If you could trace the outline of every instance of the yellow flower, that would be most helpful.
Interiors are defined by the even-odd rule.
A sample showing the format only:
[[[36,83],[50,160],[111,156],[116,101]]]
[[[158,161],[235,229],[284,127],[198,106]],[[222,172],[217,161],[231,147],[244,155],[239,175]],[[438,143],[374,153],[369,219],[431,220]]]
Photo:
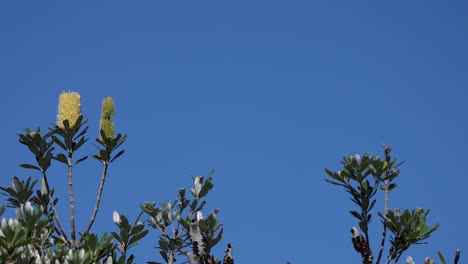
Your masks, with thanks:
[[[107,97],[103,99],[102,108],[102,114],[100,122],[100,130],[103,130],[106,137],[110,138],[114,137],[114,124],[112,120],[113,115],[114,117],[115,111],[115,105],[113,100],[111,97]]]
[[[57,125],[62,128],[64,128],[63,121],[68,120],[70,127],[74,126],[78,118],[81,114],[81,109],[80,94],[72,91],[67,91],[69,92],[64,92],[59,96],[59,100],[57,120]]]

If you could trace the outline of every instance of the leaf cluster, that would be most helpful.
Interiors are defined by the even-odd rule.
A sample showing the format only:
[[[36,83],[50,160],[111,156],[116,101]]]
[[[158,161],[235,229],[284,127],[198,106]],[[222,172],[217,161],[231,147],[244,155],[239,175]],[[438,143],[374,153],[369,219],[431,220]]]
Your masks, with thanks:
[[[379,214],[383,222],[387,228],[392,234],[389,240],[391,245],[389,252],[389,259],[391,260],[398,259],[410,246],[418,244],[425,244],[422,241],[430,237],[431,233],[438,229],[440,225],[438,224],[431,227],[430,225],[426,223],[426,218],[430,211],[422,208],[417,208],[410,212],[407,208],[402,214],[398,209],[388,211],[387,215],[385,216],[380,213]]]
[[[403,252],[413,245],[420,244],[430,236],[440,225],[431,226],[426,223],[426,218],[429,212],[422,208],[418,208],[412,211],[406,210],[400,215],[398,209],[390,210],[388,208],[389,193],[397,187],[396,180],[400,172],[399,167],[402,163],[397,164],[397,160],[390,156],[391,147],[384,146],[384,160],[377,156],[371,156],[365,153],[362,157],[359,155],[344,157],[341,163],[343,168],[336,172],[326,168],[325,171],[329,178],[324,180],[334,185],[343,187],[350,196],[351,201],[360,209],[356,210],[349,210],[350,214],[358,220],[358,224],[365,237],[362,241],[369,247],[365,254],[370,254],[370,259],[373,259],[373,255],[369,245],[369,224],[372,218],[372,211],[377,201],[375,196],[378,191],[384,192],[384,213],[378,212],[382,220],[383,228],[381,245],[376,263],[380,263],[381,258],[385,243],[387,230],[391,232],[391,237],[388,239],[391,245],[388,252],[387,264],[392,262],[396,264]]]
[[[190,189],[191,198],[187,197],[185,188],[179,189],[177,199],[167,203],[161,202],[158,207],[155,203],[146,202],[142,207],[143,211],[150,217],[146,220],[149,226],[159,231],[161,235],[158,242],[158,248],[161,256],[165,263],[175,263],[180,256],[188,257],[193,256],[200,263],[221,263],[215,256],[211,255],[211,249],[216,246],[222,237],[223,229],[216,215],[220,209],[213,209],[206,219],[202,213],[207,202],[204,198],[214,186],[212,182],[214,173],[214,170],[206,180],[203,176],[194,177],[194,187]],[[147,262],[155,264],[162,262]]]

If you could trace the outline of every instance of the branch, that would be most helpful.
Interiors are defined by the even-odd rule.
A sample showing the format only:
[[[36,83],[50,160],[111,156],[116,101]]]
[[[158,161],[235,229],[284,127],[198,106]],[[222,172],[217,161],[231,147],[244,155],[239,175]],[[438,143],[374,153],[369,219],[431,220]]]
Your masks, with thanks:
[[[384,218],[381,244],[376,264],[379,264],[382,256],[385,245],[386,237],[386,233],[387,227]],[[384,182],[384,216],[386,217],[388,213],[389,192],[388,188],[389,184],[389,180],[385,180]],[[390,154],[391,148],[388,146],[384,146],[385,160],[389,165],[391,160]],[[385,179],[389,176],[388,175],[389,169],[387,168],[384,173],[385,173]]]
[[[382,236],[381,245],[377,259],[376,264],[379,264],[382,256],[385,244],[386,238],[386,233],[387,227],[386,229],[386,224],[384,223],[383,227],[383,231]]]
[[[54,218],[57,223],[59,233],[61,233],[59,235],[63,236],[63,238],[67,244],[70,244],[69,240],[62,226],[54,203],[52,197],[46,174],[45,172],[42,172],[44,181],[46,186],[46,190],[48,195],[49,202],[51,205],[51,206],[53,213]],[[55,227],[55,222],[53,222],[54,224]]]
[[[68,158],[68,176],[69,196],[70,217],[71,234],[72,244],[74,243],[76,239],[75,230],[76,230],[75,225],[75,218],[74,201],[73,190],[72,169],[73,166],[72,161],[72,157],[73,153],[70,149],[69,151]]]
[[[80,243],[84,238],[89,232],[96,218],[99,208],[102,195],[105,182],[107,174],[109,163],[105,162],[103,162],[104,165],[102,174],[99,188],[97,196],[96,201],[95,207],[89,223],[80,239]]]

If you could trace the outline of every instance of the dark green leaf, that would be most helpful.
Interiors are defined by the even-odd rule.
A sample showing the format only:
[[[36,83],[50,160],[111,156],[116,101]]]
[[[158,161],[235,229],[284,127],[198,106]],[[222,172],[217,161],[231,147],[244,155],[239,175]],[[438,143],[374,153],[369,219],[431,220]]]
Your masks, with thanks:
[[[365,222],[361,221],[359,222],[359,226],[362,231],[362,232],[367,233],[367,224]]]
[[[111,160],[110,162],[112,162],[122,155],[123,153],[124,155],[125,150],[122,150],[116,154]]]
[[[166,252],[162,250],[161,249],[160,254],[166,262],[167,264],[168,262],[168,257]]]
[[[86,139],[83,137],[80,138],[80,139],[74,147],[73,150],[74,151],[78,150],[85,142],[87,142],[88,139]]]
[[[20,167],[28,169],[34,169],[40,171],[42,170],[38,167],[33,165],[27,164],[21,164]]]
[[[446,260],[445,259],[440,251],[438,251],[438,255],[442,263],[443,264],[447,264]]]
[[[85,156],[81,158],[76,161],[74,165],[76,165],[85,160],[89,157],[87,156]]]
[[[100,150],[99,154],[100,158],[104,161],[109,161],[109,157],[108,153],[104,150]]]
[[[349,212],[355,217],[359,220],[362,221],[363,221],[363,219],[361,215],[356,211],[354,211],[350,210]]]
[[[55,136],[52,137],[52,138],[55,143],[60,146],[63,150],[67,151],[67,147],[65,145],[60,139]]]
[[[148,234],[149,230],[145,230],[142,232],[132,236],[129,242],[129,244],[133,244],[135,243],[144,237]]]
[[[60,153],[55,157],[53,158],[58,161],[68,165],[68,161],[66,156],[64,154]]]

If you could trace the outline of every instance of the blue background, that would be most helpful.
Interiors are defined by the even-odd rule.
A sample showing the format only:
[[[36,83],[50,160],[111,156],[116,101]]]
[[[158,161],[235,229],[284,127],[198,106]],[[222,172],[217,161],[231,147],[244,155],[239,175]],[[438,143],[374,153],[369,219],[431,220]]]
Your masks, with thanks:
[[[465,1],[171,1],[1,1],[0,6],[0,69],[1,165],[0,186],[9,185],[13,176],[39,178],[34,172],[19,168],[17,164],[34,162],[27,150],[17,142],[17,136],[25,127],[45,129],[55,121],[59,93],[71,90],[81,93],[83,114],[89,119],[91,139],[97,136],[101,102],[105,96],[112,96],[116,102],[116,129],[130,135],[124,147],[128,152],[111,167],[99,214],[93,230],[99,233],[116,230],[111,220],[113,209],[133,220],[144,201],[168,201],[175,198],[179,187],[192,187],[191,176],[206,175],[216,168],[215,188],[208,198],[208,208],[221,207],[219,217],[225,226],[224,238],[216,253],[222,257],[225,243],[233,243],[236,263],[360,263],[360,258],[352,247],[349,230],[356,222],[348,212],[354,206],[344,191],[325,182],[324,167],[338,171],[341,157],[358,153],[381,154],[381,144],[391,145],[395,156],[407,162],[401,167],[399,186],[390,196],[390,208],[431,208],[428,223],[442,225],[426,245],[418,246],[405,253],[402,260],[411,254],[420,264],[425,256],[435,257],[438,249],[451,259],[456,248],[466,250],[468,230],[466,153],[468,148],[468,91],[468,7]],[[74,170],[78,229],[83,230],[91,214],[100,177],[99,163],[91,159]],[[137,255],[137,263],[160,259],[156,246],[157,233],[153,232],[131,252]],[[50,176],[59,196],[66,194],[66,168],[57,163]],[[380,239],[381,226],[376,217],[371,228],[374,252]],[[64,196],[60,213],[66,224],[68,213]],[[91,155],[95,149],[89,144],[78,155]],[[383,197],[379,195],[378,210],[383,208]]]

